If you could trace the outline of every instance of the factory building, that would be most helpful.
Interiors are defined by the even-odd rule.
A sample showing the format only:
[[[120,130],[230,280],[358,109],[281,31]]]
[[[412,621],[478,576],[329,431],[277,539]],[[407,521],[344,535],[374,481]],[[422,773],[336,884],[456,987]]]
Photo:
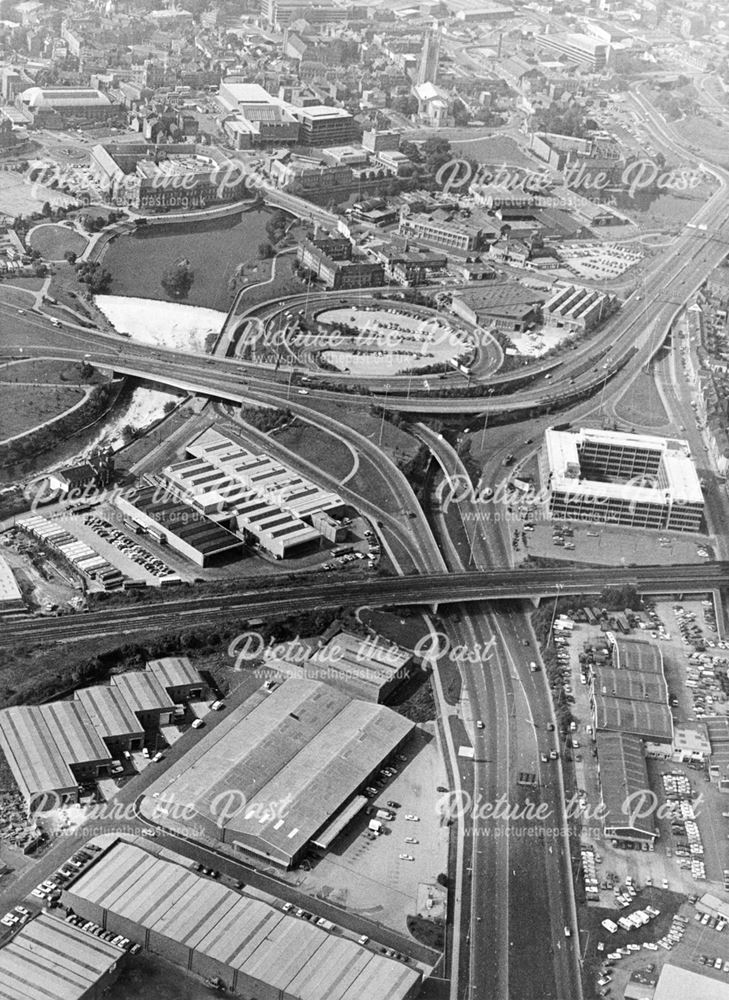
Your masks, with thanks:
[[[640,738],[629,733],[615,732],[597,732],[596,737],[599,778],[604,831],[606,838],[629,842],[633,844],[654,843],[657,836],[655,820],[636,809],[631,810],[628,804],[636,801],[634,796],[642,794],[650,787],[643,744]]]
[[[197,510],[178,500],[172,495],[161,495],[155,487],[149,486],[136,491],[132,499],[119,494],[114,501],[122,513],[159,544],[167,545],[201,568],[223,559],[240,556],[242,552],[242,540]]]
[[[323,514],[330,518],[346,506],[340,496],[316,485],[268,455],[252,452],[214,429],[207,429],[187,445],[188,459],[164,468],[163,474],[171,490],[191,509],[198,510],[216,522],[238,532],[276,559],[289,557],[331,535],[335,529],[319,518]],[[313,524],[317,516],[319,527]]]
[[[514,281],[495,282],[488,286],[454,292],[452,308],[454,314],[472,324],[484,327],[494,327],[506,331],[523,331],[535,325],[540,317],[541,305],[545,298],[544,293]]]
[[[263,697],[257,692],[216,725],[182,760],[178,773],[164,773],[148,788],[142,811],[171,828],[186,834],[189,825],[238,851],[251,854],[285,868],[295,867],[321,832],[358,797],[360,809],[366,800],[359,794],[412,731],[414,723],[375,703],[354,700],[326,683],[291,678]],[[226,809],[226,816],[220,815],[220,797],[240,789],[246,794],[244,807]],[[166,803],[186,802],[195,815],[182,824],[173,813],[165,813]]]
[[[174,715],[174,701],[153,673],[146,671],[131,671],[112,676],[112,683],[119,690],[127,704],[135,714],[145,731],[155,730],[172,722]]]
[[[614,296],[607,295],[596,290],[572,285],[559,286],[552,296],[543,305],[544,322],[550,326],[567,329],[576,332],[589,331],[593,329],[613,312],[617,306],[617,301]]]
[[[671,756],[675,742],[673,718],[668,703],[668,691],[660,648],[648,642],[613,637],[611,644],[611,665],[592,667],[590,696],[597,753],[600,790],[605,813],[603,822],[605,837],[639,846],[653,843],[658,834],[653,817],[635,816],[629,804],[635,801],[631,796],[643,794],[649,787],[646,756]]]
[[[126,952],[118,947],[69,923],[45,910],[26,923],[0,947],[0,1000],[100,1000],[116,979],[126,960]]]
[[[12,570],[7,562],[0,555],[0,616],[26,611],[25,602]]]
[[[78,802],[80,784],[94,781],[110,771],[113,761],[127,751],[141,751],[146,734],[174,721],[176,701],[182,703],[206,693],[206,687],[199,673],[186,658],[168,658],[149,662],[147,670],[114,675],[109,686],[97,685],[77,690],[72,700],[62,700],[39,706],[11,707],[0,711],[0,744],[30,813],[58,801]]]
[[[377,636],[361,637],[348,632],[340,632],[331,638],[327,644],[315,652],[306,663],[308,676],[316,676],[309,671],[321,670],[321,679],[352,697],[383,704],[408,675],[414,657],[410,652]]]
[[[111,761],[111,755],[80,705],[75,713],[71,702],[37,706],[18,706],[0,710],[0,746],[30,812],[54,806],[60,802],[78,802],[80,782],[98,776],[106,770]],[[60,714],[67,729],[58,729]],[[72,707],[53,711],[60,704]]]
[[[651,743],[672,744],[674,736],[672,715],[668,703],[668,691],[660,649],[650,643],[632,639],[617,639],[611,644],[612,666],[595,666],[592,671],[590,695],[595,731],[611,731],[629,733]]]
[[[553,518],[587,520],[647,529],[698,532],[703,524],[704,499],[687,441],[592,429],[569,432],[547,429],[540,457],[541,482],[548,492],[548,510]]]
[[[175,704],[182,704],[191,700],[200,700],[207,696],[207,687],[199,671],[195,668],[187,657],[167,657],[162,659],[149,661],[145,667],[154,677]]]
[[[219,979],[227,992],[252,1000],[386,1000],[410,1000],[416,996],[421,982],[421,971],[359,944],[342,932],[336,934],[283,912],[279,907],[193,873],[187,860],[165,852],[165,857],[153,855],[135,845],[118,840],[63,893],[63,904],[108,930],[138,941],[145,949],[204,979]]]
[[[113,757],[118,757],[125,751],[141,751],[144,741],[144,730],[133,710],[126,701],[118,686],[97,685],[76,691],[74,697],[84,708],[95,730],[103,740]]]

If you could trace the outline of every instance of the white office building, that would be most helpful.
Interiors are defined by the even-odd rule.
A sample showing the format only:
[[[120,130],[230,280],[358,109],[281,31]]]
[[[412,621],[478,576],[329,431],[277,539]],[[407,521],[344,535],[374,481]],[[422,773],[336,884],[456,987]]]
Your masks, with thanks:
[[[540,475],[547,494],[549,514],[555,518],[586,520],[650,529],[696,532],[701,530],[705,502],[687,441],[593,429],[582,429],[576,432],[547,429],[540,458]]]

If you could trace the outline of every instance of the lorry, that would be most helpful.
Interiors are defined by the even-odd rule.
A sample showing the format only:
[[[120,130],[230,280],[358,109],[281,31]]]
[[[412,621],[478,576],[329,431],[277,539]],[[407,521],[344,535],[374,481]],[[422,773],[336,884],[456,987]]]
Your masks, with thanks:
[[[382,832],[382,823],[377,819],[371,819],[368,824],[368,829],[376,835],[380,835]]]

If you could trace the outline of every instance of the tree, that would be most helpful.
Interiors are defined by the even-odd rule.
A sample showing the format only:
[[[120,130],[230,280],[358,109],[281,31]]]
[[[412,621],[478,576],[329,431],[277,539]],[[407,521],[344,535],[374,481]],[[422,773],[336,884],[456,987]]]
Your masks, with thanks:
[[[270,242],[266,241],[262,241],[258,246],[258,257],[262,260],[270,258],[273,254],[273,248]]]
[[[74,265],[76,262],[77,256],[74,251],[69,250],[64,253],[64,258],[69,264]]]
[[[279,209],[274,212],[266,224],[265,229],[270,241],[275,244],[282,238],[285,232],[288,221],[288,217],[286,213]]]
[[[47,218],[51,216],[53,211],[50,204],[47,200],[42,206],[41,211],[42,216]]]
[[[194,281],[194,273],[191,267],[189,260],[182,259],[163,273],[161,280],[161,284],[166,293],[172,298],[186,298]]]

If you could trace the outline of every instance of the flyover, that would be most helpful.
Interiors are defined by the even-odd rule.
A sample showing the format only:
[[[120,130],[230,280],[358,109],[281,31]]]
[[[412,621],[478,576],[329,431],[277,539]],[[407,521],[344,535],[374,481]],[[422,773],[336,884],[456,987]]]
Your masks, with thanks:
[[[598,594],[607,587],[633,586],[644,594],[707,592],[725,587],[729,582],[729,562],[664,566],[576,567],[525,569],[503,569],[455,573],[430,573],[414,576],[320,583],[280,581],[267,576],[233,592],[171,598],[165,601],[106,607],[102,610],[58,618],[7,618],[0,635],[0,646],[24,640],[43,641],[76,641],[80,639],[167,630],[224,623],[237,619],[285,616],[308,610],[328,608],[455,603],[474,601],[504,601],[561,595]]]

